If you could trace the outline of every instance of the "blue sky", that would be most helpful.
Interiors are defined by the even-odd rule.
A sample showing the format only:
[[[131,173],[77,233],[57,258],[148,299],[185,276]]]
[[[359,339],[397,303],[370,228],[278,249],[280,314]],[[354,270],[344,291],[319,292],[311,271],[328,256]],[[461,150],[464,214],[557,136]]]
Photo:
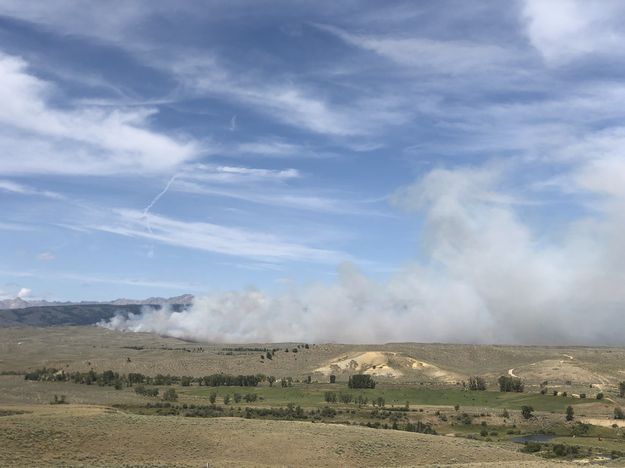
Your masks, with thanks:
[[[420,303],[448,296],[458,285],[488,311],[508,307],[499,294],[522,291],[528,282],[540,279],[539,309],[562,308],[582,283],[594,291],[577,302],[587,305],[609,304],[621,314],[624,246],[619,236],[624,225],[625,65],[625,7],[618,1],[418,2],[166,2],[0,1],[0,291],[3,297],[87,300],[239,291],[254,287],[273,295],[318,284],[335,285],[346,267],[387,292],[416,271],[428,278],[412,289],[426,288],[415,301]]]

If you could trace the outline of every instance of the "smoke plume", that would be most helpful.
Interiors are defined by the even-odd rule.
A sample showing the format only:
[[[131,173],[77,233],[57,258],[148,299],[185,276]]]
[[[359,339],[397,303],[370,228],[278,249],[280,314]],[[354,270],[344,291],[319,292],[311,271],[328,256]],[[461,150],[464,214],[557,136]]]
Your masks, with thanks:
[[[534,231],[526,213],[534,212],[530,203],[502,191],[502,172],[494,169],[435,170],[413,185],[400,190],[392,196],[392,205],[422,216],[424,223],[422,238],[423,259],[406,265],[384,282],[370,279],[351,264],[340,265],[337,283],[311,285],[273,296],[253,290],[197,298],[190,309],[180,312],[170,310],[148,311],[126,318],[117,316],[103,326],[119,330],[146,331],[187,339],[232,342],[296,341],[369,343],[397,341],[543,344],[623,344],[625,319],[625,207],[622,184],[616,184],[613,191],[591,187],[592,181],[601,176],[595,166],[573,174],[569,180],[576,190],[591,191],[597,195],[595,206],[570,209],[569,221],[553,222],[558,227]]]

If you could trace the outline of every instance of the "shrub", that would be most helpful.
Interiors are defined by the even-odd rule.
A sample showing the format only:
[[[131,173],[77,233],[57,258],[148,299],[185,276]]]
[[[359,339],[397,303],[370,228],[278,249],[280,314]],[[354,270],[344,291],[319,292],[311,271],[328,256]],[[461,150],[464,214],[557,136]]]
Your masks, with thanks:
[[[574,411],[573,407],[569,405],[566,409],[566,415],[565,419],[568,421],[572,421],[574,418]]]
[[[55,394],[52,401],[51,400],[50,404],[67,404],[66,397],[65,395],[61,395],[59,396]]]
[[[339,396],[340,401],[343,403],[348,404],[352,402],[353,401],[353,397],[351,394],[347,393],[341,393]]]
[[[604,394],[602,392],[598,392],[600,393],[597,393],[596,398],[598,400],[602,400],[604,398]]]
[[[168,401],[177,401],[178,397],[177,393],[176,393],[175,389],[172,388],[168,388],[163,395],[163,400]]]
[[[536,442],[530,441],[529,441],[524,444],[524,446],[521,450],[522,452],[529,453],[535,453],[540,451],[542,446],[541,444]]]
[[[525,405],[523,405],[521,409],[521,413],[524,419],[529,419],[533,417],[533,411],[534,411],[533,407]]]
[[[353,388],[366,389],[371,388],[371,389],[375,388],[376,383],[370,375],[362,374],[356,374],[349,377],[348,384],[348,388]]]
[[[336,393],[331,391],[326,391],[324,395],[324,400],[328,403],[336,403],[337,399]]]
[[[625,419],[625,413],[621,407],[617,407],[615,408],[614,409],[614,419],[621,420]]]
[[[559,457],[563,457],[571,455],[577,455],[579,452],[579,446],[571,446],[564,444],[554,444],[552,447],[553,454]]]
[[[158,396],[159,392],[159,388],[147,388],[142,385],[139,385],[135,387],[135,392],[138,394],[145,396],[154,397]]]
[[[336,382],[336,375],[332,374],[329,379],[330,383],[333,384]]]
[[[211,392],[209,395],[209,400],[211,404],[215,404],[217,396],[217,393],[215,392]]]

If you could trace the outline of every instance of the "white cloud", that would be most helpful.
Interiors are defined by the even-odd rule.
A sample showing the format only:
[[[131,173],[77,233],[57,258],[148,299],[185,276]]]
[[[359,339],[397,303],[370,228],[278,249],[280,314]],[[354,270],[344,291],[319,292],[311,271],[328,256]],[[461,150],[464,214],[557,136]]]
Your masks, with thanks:
[[[117,218],[109,224],[91,225],[90,229],[136,238],[140,238],[171,245],[227,255],[274,261],[304,261],[326,263],[334,263],[347,255],[335,251],[311,247],[271,234],[234,227],[228,227],[210,223],[181,221],[166,217],[132,210],[116,210]]]
[[[32,291],[31,289],[22,287],[17,294],[17,298],[23,299],[27,299],[30,295]]]
[[[240,143],[236,146],[235,151],[243,155],[254,155],[278,157],[296,156],[309,155],[311,151],[308,149],[302,146],[274,139],[267,139],[253,142]]]
[[[13,174],[43,173],[50,174],[80,174],[101,175],[132,172],[153,173],[168,171],[197,156],[201,148],[194,142],[161,134],[148,128],[149,119],[154,113],[154,109],[138,109],[83,107],[77,108],[56,108],[49,103],[54,91],[53,86],[29,73],[26,62],[15,56],[0,55],[0,101],[4,102],[0,109],[0,123],[4,126],[0,132],[0,151],[7,156],[0,160],[0,173]]]
[[[559,64],[592,54],[612,55],[617,54],[622,56],[622,45],[625,38],[622,27],[625,16],[625,8],[622,2],[610,0],[525,0],[523,11],[524,18],[526,22],[527,34],[532,44],[543,56],[546,61],[553,64]]]
[[[41,196],[49,198],[58,199],[64,198],[61,194],[51,191],[41,190],[21,184],[8,180],[0,180],[0,191],[3,191],[15,193],[23,195],[34,195]]]
[[[236,188],[220,187],[181,180],[175,183],[173,189],[182,192],[195,193],[228,198],[245,201],[250,203],[326,213],[346,214],[351,215],[386,216],[390,215],[369,207],[370,203],[366,202],[319,196],[304,192],[297,192],[291,189],[283,190],[277,190],[259,187]]]
[[[229,184],[255,183],[262,182],[279,182],[298,178],[301,176],[298,170],[292,168],[275,170],[273,169],[255,168],[239,166],[223,166],[203,164],[196,164],[185,169],[177,178],[181,179]]]
[[[319,29],[329,32],[347,43],[360,48],[372,51],[399,64],[412,67],[416,67],[428,72],[459,73],[473,71],[483,72],[489,70],[494,66],[500,67],[511,61],[514,57],[518,57],[520,53],[513,54],[498,45],[477,43],[468,41],[436,40],[418,37],[376,36],[364,34],[353,34],[333,26],[323,25],[316,25]]]
[[[37,255],[37,259],[41,261],[52,261],[56,259],[56,255],[52,252],[46,251],[47,252],[43,252]]]
[[[196,94],[220,96],[250,106],[257,112],[269,115],[282,123],[320,134],[341,137],[379,133],[380,128],[401,124],[407,120],[409,115],[398,96],[390,96],[353,99],[341,105],[317,90],[306,87],[287,78],[279,80],[258,75],[249,70],[243,76],[227,69],[214,57],[180,54],[166,62],[156,60],[153,64],[169,71],[190,91]],[[154,61],[154,56],[147,59]]]

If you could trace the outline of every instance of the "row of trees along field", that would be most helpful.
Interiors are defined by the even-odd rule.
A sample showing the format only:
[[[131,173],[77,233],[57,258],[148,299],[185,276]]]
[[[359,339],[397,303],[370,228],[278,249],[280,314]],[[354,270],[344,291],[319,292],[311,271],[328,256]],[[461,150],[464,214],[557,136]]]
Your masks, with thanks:
[[[199,377],[167,375],[159,374],[155,376],[150,376],[139,373],[122,374],[109,370],[99,373],[93,370],[86,372],[67,372],[53,368],[43,368],[25,373],[24,380],[47,381],[64,381],[89,385],[112,386],[119,389],[125,386],[129,387],[137,384],[163,386],[178,384],[182,386],[189,386],[193,384],[210,387],[230,386],[249,387],[255,387],[266,381],[271,387],[277,381],[276,377],[262,374],[238,375],[233,375],[221,373]],[[376,382],[370,374],[355,374],[348,377],[347,387],[351,389],[372,389],[376,388]],[[519,378],[510,376],[500,376],[497,381],[500,392],[524,392],[525,388],[523,381]],[[488,389],[486,379],[480,376],[470,376],[468,383],[462,382],[464,388],[473,391],[483,391]],[[291,387],[294,381],[292,377],[281,377],[280,382],[282,387]],[[625,381],[618,384],[618,392],[620,397],[625,397]],[[546,382],[542,382],[541,387],[541,394],[547,394]],[[336,375],[330,375],[329,380],[331,384],[336,384]],[[596,394],[596,399],[604,399],[603,391]],[[304,382],[309,384],[313,382],[309,375]],[[553,390],[554,395],[558,395],[559,391]],[[562,396],[566,396],[566,392],[562,392]],[[579,396],[585,397],[586,393]]]

